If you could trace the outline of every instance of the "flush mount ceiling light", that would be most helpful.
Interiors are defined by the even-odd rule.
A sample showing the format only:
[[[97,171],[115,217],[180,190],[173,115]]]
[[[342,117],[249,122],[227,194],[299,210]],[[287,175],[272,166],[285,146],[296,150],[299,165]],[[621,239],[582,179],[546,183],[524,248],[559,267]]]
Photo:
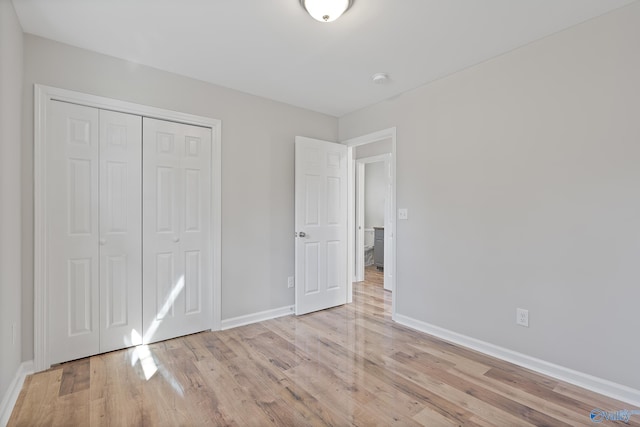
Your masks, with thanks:
[[[318,21],[323,22],[332,22],[341,16],[345,11],[349,9],[353,2],[353,0],[300,0],[300,3],[311,16]]]

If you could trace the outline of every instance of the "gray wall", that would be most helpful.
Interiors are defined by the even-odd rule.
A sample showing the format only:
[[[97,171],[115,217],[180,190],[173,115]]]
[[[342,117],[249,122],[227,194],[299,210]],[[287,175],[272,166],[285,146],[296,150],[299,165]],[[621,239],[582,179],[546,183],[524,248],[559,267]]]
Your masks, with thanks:
[[[384,227],[384,215],[386,187],[385,170],[385,162],[378,162],[365,164],[365,220],[365,228],[371,228],[375,226]]]
[[[23,125],[23,242],[24,306],[23,359],[33,358],[33,116],[33,84],[37,83],[220,119],[222,126],[222,320],[294,304],[294,289],[287,289],[287,276],[294,275],[294,136],[299,135],[335,141],[337,137],[337,119],[332,117],[187,78],[65,45],[31,35],[25,35],[25,63]]]
[[[399,96],[339,119],[341,140],[397,125],[397,207],[410,209],[409,220],[397,222],[397,313],[589,374],[640,389],[640,344],[639,335],[640,271],[640,2],[629,6]],[[516,306],[530,309],[530,328],[515,325]]]
[[[0,401],[4,397],[21,361],[21,340],[20,333],[21,311],[21,271],[20,267],[21,241],[20,228],[21,220],[20,199],[21,201],[20,170],[21,140],[20,115],[22,96],[23,39],[22,30],[10,0],[0,0]],[[16,327],[17,335],[14,343],[12,336],[12,325]]]

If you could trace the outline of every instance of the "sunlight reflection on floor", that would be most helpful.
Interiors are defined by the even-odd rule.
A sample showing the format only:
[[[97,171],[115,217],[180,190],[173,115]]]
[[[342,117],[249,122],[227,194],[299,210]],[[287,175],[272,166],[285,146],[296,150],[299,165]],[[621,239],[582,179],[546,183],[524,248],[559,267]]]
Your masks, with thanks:
[[[185,286],[184,275],[180,278],[167,297],[162,307],[143,336],[133,328],[130,338],[125,339],[127,346],[136,346],[131,353],[131,366],[133,367],[139,362],[146,381],[150,380],[158,371],[180,396],[183,396],[183,388],[173,375],[163,368],[157,361],[147,343],[149,343],[158,329],[164,318],[172,307],[175,301]]]

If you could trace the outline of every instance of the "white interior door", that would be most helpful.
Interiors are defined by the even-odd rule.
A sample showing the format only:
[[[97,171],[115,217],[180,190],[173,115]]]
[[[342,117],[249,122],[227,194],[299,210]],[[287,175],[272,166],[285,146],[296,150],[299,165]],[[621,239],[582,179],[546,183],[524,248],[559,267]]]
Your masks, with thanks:
[[[49,215],[47,219],[47,236],[48,256],[46,265],[49,290],[49,321],[50,363],[57,363],[88,356],[99,352],[99,310],[98,201],[99,196],[98,185],[98,148],[99,110],[53,100],[48,108],[46,140],[47,178],[48,191],[46,197]]]
[[[100,274],[100,352],[111,351],[138,343],[135,337],[142,333],[142,218],[141,214],[142,168],[142,117],[135,115],[103,110],[99,111],[99,193],[100,238],[99,243]]]
[[[143,343],[153,342],[210,329],[212,312],[211,289],[212,275],[211,236],[211,129],[148,118],[143,118],[143,296]]]
[[[347,300],[347,147],[341,144],[301,137],[296,137],[295,148],[295,313],[299,315],[344,304]]]

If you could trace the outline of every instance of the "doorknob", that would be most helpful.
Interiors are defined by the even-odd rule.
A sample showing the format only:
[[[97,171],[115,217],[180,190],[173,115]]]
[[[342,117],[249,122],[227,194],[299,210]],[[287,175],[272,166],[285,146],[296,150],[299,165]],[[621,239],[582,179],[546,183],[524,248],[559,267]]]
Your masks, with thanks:
[[[174,237],[173,240],[173,242],[178,243],[180,240],[180,238],[178,237]]]
[[[306,233],[304,232],[299,232],[298,235],[300,237],[306,237]]]

